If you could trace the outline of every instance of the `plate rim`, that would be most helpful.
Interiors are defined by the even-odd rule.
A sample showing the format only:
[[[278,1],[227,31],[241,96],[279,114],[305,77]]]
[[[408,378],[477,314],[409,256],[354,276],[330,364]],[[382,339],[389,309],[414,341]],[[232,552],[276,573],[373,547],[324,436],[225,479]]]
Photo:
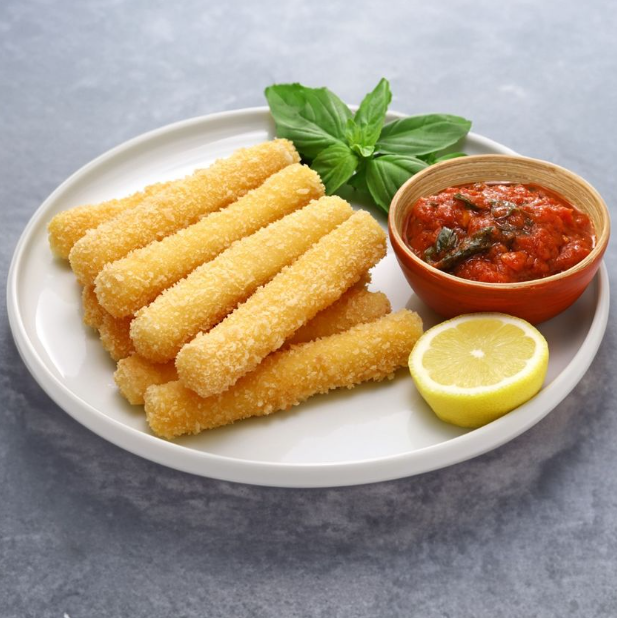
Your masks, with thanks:
[[[610,300],[608,273],[603,261],[592,283],[596,288],[595,313],[582,345],[560,374],[534,398],[507,415],[483,427],[434,445],[403,453],[375,458],[341,462],[304,463],[270,462],[236,458],[200,451],[167,441],[128,426],[98,410],[76,395],[47,369],[27,334],[19,308],[18,295],[19,284],[17,275],[27,246],[36,227],[57,195],[76,183],[92,169],[114,158],[121,153],[150,140],[188,128],[193,125],[253,115],[270,115],[266,106],[239,109],[204,115],[172,123],[136,136],[106,151],[77,170],[59,185],[32,214],[15,247],[7,278],[7,307],[10,330],[21,358],[34,379],[52,400],[75,420],[107,441],[136,455],[174,469],[214,479],[265,486],[308,488],[360,485],[411,476],[449,466],[476,457],[496,448],[524,433],[547,415],[573,390],[590,366],[602,341],[608,319]],[[498,142],[471,132],[468,137],[475,142],[502,152],[516,153]],[[406,114],[389,112],[388,117],[403,118]]]

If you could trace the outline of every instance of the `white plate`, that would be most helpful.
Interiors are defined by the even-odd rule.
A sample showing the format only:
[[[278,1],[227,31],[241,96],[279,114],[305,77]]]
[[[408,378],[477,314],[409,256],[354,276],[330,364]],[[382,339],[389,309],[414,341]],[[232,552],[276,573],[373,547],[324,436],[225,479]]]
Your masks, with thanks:
[[[85,426],[116,445],[148,459],[184,471],[215,478],[255,484],[296,487],[352,485],[392,479],[429,471],[474,457],[507,442],[539,421],[567,395],[586,371],[596,353],[606,326],[609,301],[608,279],[604,267],[577,304],[540,328],[549,341],[551,356],[546,386],[534,399],[513,412],[481,429],[467,431],[439,422],[419,396],[405,370],[394,381],[316,397],[290,411],[244,422],[170,443],[149,434],[142,408],[129,406],[117,393],[112,376],[115,367],[91,330],[81,324],[80,291],[67,264],[52,258],[47,244],[46,225],[54,214],[68,207],[124,195],[151,183],[181,176],[237,149],[274,137],[271,119],[266,107],[211,115],[174,124],[128,141],[91,162],[65,181],[40,207],[27,226],[17,246],[8,277],[8,308],[11,327],[20,353],[35,379],[56,403]],[[374,270],[373,287],[387,293],[395,310],[406,306],[419,310],[427,325],[435,324],[435,316],[412,294],[391,252]],[[513,152],[503,146],[471,133],[463,147],[469,154]]]

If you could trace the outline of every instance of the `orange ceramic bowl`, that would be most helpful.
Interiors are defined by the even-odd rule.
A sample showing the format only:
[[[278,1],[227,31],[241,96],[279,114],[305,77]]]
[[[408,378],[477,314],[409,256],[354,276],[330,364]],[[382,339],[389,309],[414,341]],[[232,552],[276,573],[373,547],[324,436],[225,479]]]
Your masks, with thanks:
[[[401,267],[413,291],[429,306],[445,318],[467,313],[489,311],[504,312],[537,323],[550,319],[567,308],[581,295],[596,273],[608,243],[610,232],[610,219],[606,205],[597,191],[579,176],[565,169],[547,162],[523,157],[503,155],[478,155],[449,160],[429,167],[411,178],[398,190],[391,204],[389,214],[389,230],[391,242]],[[513,182],[539,185],[557,193],[591,218],[595,231],[595,246],[587,257],[566,271],[541,279],[517,283],[486,283],[463,279],[436,269],[416,256],[403,242],[403,231],[407,216],[417,199],[436,193],[449,187],[485,181]]]

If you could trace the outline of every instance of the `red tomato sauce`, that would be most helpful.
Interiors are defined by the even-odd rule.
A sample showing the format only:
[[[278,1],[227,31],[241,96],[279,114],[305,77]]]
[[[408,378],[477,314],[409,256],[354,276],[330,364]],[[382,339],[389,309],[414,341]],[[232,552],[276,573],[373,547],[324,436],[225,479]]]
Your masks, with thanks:
[[[565,271],[585,258],[594,247],[594,231],[590,218],[555,193],[539,186],[508,183],[477,183],[458,187],[451,187],[429,197],[420,198],[414,205],[405,225],[405,242],[417,256],[437,268],[466,279],[485,282],[500,283],[522,282],[542,278]]]

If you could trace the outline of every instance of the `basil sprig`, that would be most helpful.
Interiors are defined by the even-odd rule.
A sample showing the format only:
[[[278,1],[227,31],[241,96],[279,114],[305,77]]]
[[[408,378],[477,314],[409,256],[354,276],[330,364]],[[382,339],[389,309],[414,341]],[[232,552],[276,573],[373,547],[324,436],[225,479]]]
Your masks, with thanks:
[[[471,122],[459,116],[440,114],[413,116],[384,124],[387,110],[392,98],[388,81],[382,78],[373,91],[365,96],[355,114],[333,93],[326,88],[309,88],[297,83],[272,85],[264,91],[276,125],[277,135],[291,140],[303,158],[320,174],[329,195],[347,184],[362,192],[369,193],[375,203],[387,212],[391,201],[398,188],[409,178],[429,165],[465,154],[458,152],[446,154],[442,152],[457,143],[469,132]]]

